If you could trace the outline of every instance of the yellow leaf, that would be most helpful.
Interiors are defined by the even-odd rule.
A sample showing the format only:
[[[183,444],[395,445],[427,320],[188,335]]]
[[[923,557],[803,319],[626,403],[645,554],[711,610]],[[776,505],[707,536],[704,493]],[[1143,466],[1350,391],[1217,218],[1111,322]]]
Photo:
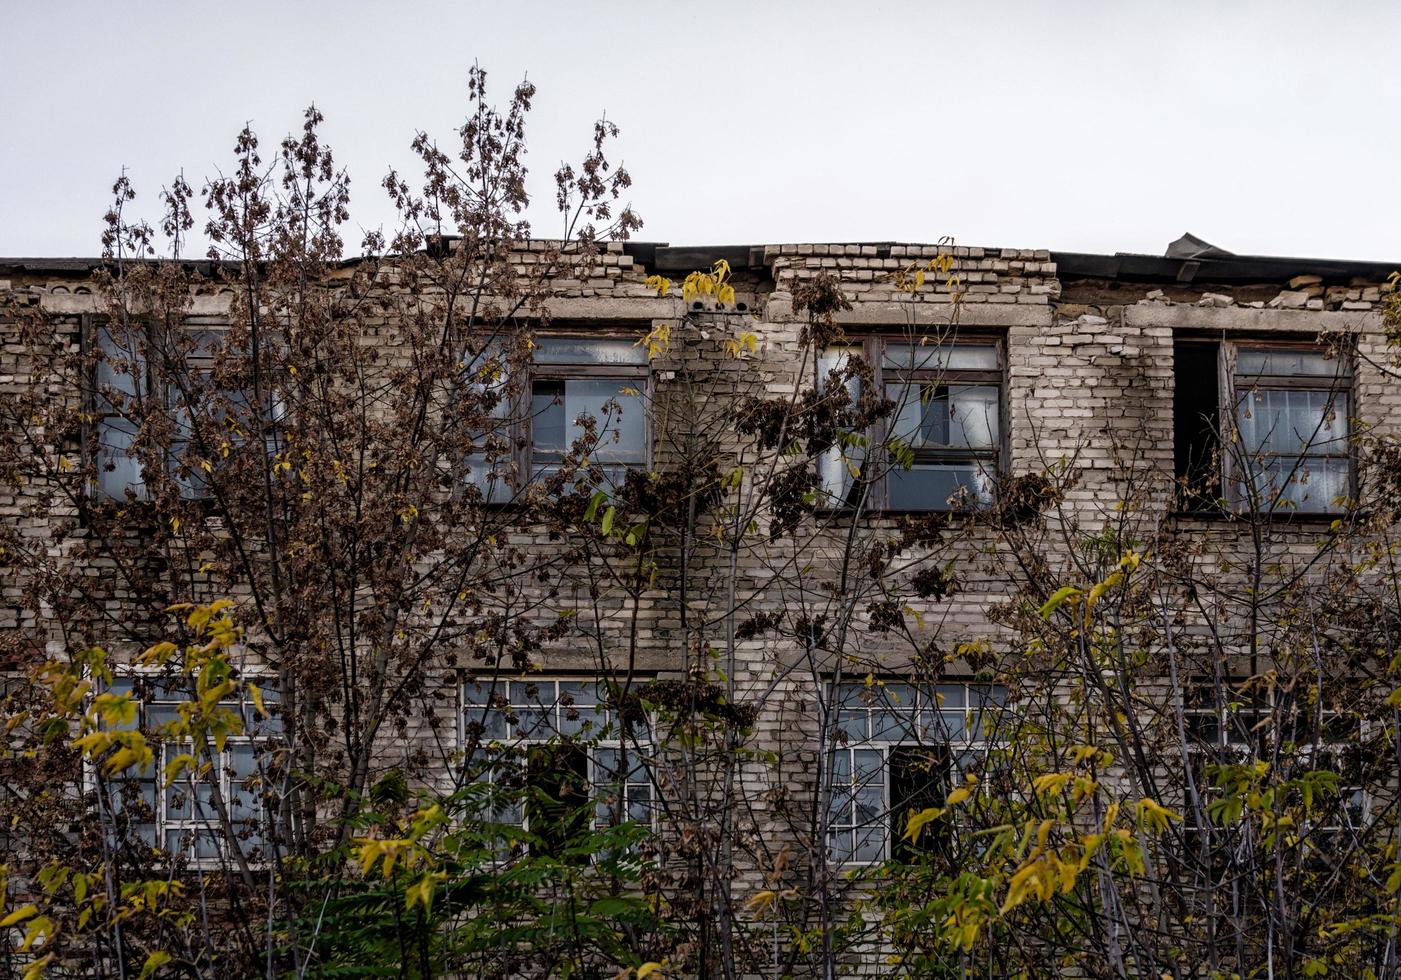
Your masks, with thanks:
[[[436,882],[433,874],[426,874],[416,883],[405,888],[405,908],[410,911],[418,904],[422,904],[426,913],[430,911],[434,894]]]
[[[27,964],[23,972],[21,980],[41,980],[45,969],[53,961],[55,953],[49,953],[42,957],[34,960]]]
[[[654,974],[661,974],[664,969],[663,964],[656,962],[648,962],[637,968],[636,977],[640,980]]]
[[[756,912],[760,912],[769,907],[773,902],[775,898],[775,892],[771,890],[764,890],[755,894],[745,903],[745,907]],[[639,976],[643,975],[639,972]]]
[[[1081,594],[1081,590],[1072,586],[1064,586],[1051,595],[1047,601],[1040,609],[1040,614],[1043,619],[1048,619],[1066,601]]]
[[[270,714],[265,707],[261,691],[257,685],[249,683],[246,686],[255,708],[260,716],[265,719],[269,718]]]
[[[182,753],[177,755],[168,762],[164,768],[165,784],[168,787],[175,783],[183,773],[185,769],[196,766],[196,759],[192,754]]]
[[[0,920],[0,928],[6,928],[22,922],[38,913],[36,906],[32,904],[26,904]]]
[[[946,811],[942,808],[935,807],[925,809],[910,815],[903,838],[912,842],[916,843],[925,826],[935,820]]]
[[[139,975],[138,980],[147,980],[162,966],[170,962],[172,958],[170,954],[162,951],[150,953],[146,960]]]
[[[1145,797],[1139,801],[1136,807],[1136,815],[1141,826],[1159,834],[1165,832],[1172,821],[1178,821],[1182,819],[1178,814],[1162,806],[1150,798]]]

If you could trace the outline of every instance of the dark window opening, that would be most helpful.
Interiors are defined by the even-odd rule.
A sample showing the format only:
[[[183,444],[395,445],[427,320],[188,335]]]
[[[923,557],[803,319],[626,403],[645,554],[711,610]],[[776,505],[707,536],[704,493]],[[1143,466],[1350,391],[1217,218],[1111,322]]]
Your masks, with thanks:
[[[563,858],[570,843],[590,826],[590,801],[587,752],[578,745],[534,745],[528,752],[528,777],[530,791],[527,796],[525,808],[526,828],[535,839],[531,853]]]
[[[1215,510],[1221,497],[1220,452],[1219,343],[1179,342],[1174,345],[1174,407],[1175,471],[1178,487],[1178,507],[1184,511]]]
[[[910,814],[944,805],[949,785],[949,751],[946,745],[901,745],[890,749],[889,767],[891,812],[894,817],[892,829],[892,857],[898,861],[908,861],[923,853],[948,853],[950,842],[949,821],[939,820],[926,824],[914,842],[904,837]]]

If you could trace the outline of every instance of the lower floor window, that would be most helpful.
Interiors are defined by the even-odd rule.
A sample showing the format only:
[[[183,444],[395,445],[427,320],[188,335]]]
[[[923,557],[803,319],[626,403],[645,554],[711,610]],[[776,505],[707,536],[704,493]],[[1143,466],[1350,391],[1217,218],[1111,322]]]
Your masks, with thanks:
[[[166,737],[162,728],[179,717],[178,706],[194,697],[177,684],[165,680],[117,677],[109,689],[114,693],[136,695],[138,706],[136,725],[146,734],[154,750],[154,764],[144,769],[134,769],[108,782],[111,804],[120,831],[168,854],[200,862],[218,861],[232,854],[235,848],[253,860],[266,856],[269,834],[269,809],[266,802],[268,739],[279,734],[276,691],[262,690],[265,705],[275,717],[263,720],[250,704],[238,700],[221,703],[241,716],[243,734],[228,737],[221,751],[211,747],[204,766],[183,768],[181,775],[167,786],[164,776],[168,765],[181,754],[195,754],[191,744]],[[215,789],[224,803],[227,825],[221,818],[215,798]]]
[[[909,812],[939,806],[965,772],[980,767],[993,734],[994,712],[1006,702],[1005,688],[987,684],[941,684],[925,690],[909,683],[842,684],[835,690],[838,740],[831,757],[831,799],[828,816],[828,847],[833,860],[846,863],[872,863],[907,854],[913,848],[900,840]],[[920,848],[939,846],[938,831],[920,835]]]
[[[557,678],[470,680],[463,686],[463,743],[472,754],[467,765],[478,767],[474,779],[503,790],[489,816],[496,821],[522,826],[545,853],[558,853],[572,837],[585,830],[629,821],[651,823],[654,815],[654,787],[642,755],[646,725],[641,720],[625,726],[610,703],[607,684],[592,680]]]

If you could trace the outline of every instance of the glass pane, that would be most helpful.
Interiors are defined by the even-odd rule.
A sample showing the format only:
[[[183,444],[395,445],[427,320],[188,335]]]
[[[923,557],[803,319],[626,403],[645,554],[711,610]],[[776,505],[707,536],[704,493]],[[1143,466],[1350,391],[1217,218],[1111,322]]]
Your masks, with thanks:
[[[491,704],[490,697],[492,688],[489,681],[478,683],[468,681],[464,686],[464,722],[469,725],[481,725],[480,738],[485,741],[504,740],[507,736],[507,723],[505,713]]]
[[[605,713],[599,706],[595,682],[573,681],[560,681],[559,685],[560,695],[560,733],[572,735],[584,734],[596,736],[602,731],[606,723]],[[566,705],[565,701],[572,701],[572,705]]]
[[[860,473],[865,459],[865,446],[853,438],[844,444],[834,445],[823,453],[819,461],[819,473],[824,493],[830,498],[828,506],[838,506],[848,501],[851,489],[855,481],[855,475]],[[824,351],[819,358],[819,388],[825,387],[831,371],[845,369],[854,351],[846,347]],[[860,383],[858,377],[845,379],[844,386],[853,404],[860,395]]]
[[[504,460],[493,463],[488,458],[486,453],[474,452],[466,455],[465,463],[467,468],[466,479],[467,485],[475,487],[481,492],[483,500],[490,503],[504,503],[511,499],[511,489],[507,482],[508,465]]]
[[[139,461],[130,453],[138,430],[134,423],[119,417],[110,416],[99,419],[97,475],[99,489],[104,495],[116,499],[124,499],[129,489],[140,499],[144,499],[146,494]]]
[[[639,346],[636,341],[628,339],[604,339],[557,337],[541,337],[535,339],[533,358],[536,363],[567,364],[648,364],[646,344]]]
[[[1347,374],[1347,365],[1342,358],[1327,358],[1323,352],[1297,349],[1240,349],[1237,360],[1237,371],[1242,374],[1255,374],[1285,376],[1317,376],[1328,377]]]
[[[1349,486],[1349,464],[1345,458],[1271,456],[1245,460],[1246,473],[1242,479],[1232,481],[1239,502],[1248,505],[1257,505],[1264,510],[1274,509],[1319,512],[1340,509],[1348,496]]]
[[[940,448],[993,449],[999,442],[999,389],[994,386],[911,384],[886,385],[887,394],[898,407],[890,428],[892,437],[914,449]]]
[[[999,389],[993,386],[950,385],[948,389],[949,430],[951,445],[961,448],[980,449],[992,449],[997,446],[1000,438],[999,405]]]
[[[919,729],[919,715],[912,686],[903,684],[887,684],[882,695],[873,705],[871,715],[872,739],[899,740],[917,736]]]
[[[886,384],[886,396],[896,404],[896,412],[890,423],[890,437],[913,449],[948,446],[950,437],[948,389],[945,385],[917,384]]]
[[[581,415],[593,417],[596,424],[596,441],[591,454],[604,463],[641,464],[645,462],[645,416],[639,381],[610,379],[537,380],[532,386],[532,447],[535,454],[547,460],[561,457],[573,442],[583,436],[583,428],[575,422]]]
[[[991,502],[993,495],[993,473],[989,467],[980,462],[971,461],[964,463],[917,464],[906,470],[897,465],[891,469],[887,477],[889,506],[897,510],[944,510],[956,505],[975,506]]]
[[[1348,433],[1348,398],[1346,393],[1297,389],[1252,389],[1241,395],[1236,409],[1243,447],[1246,452],[1298,453],[1310,449],[1317,452],[1344,452]]]
[[[565,382],[561,380],[539,380],[532,383],[531,437],[533,451],[537,454],[547,454],[554,457],[562,456],[567,448],[566,431]]]
[[[565,383],[565,412],[569,427],[567,437],[570,442],[582,437],[583,429],[574,422],[581,415],[590,416],[597,421],[597,444],[592,453],[606,463],[625,463],[637,465],[645,463],[645,434],[644,407],[639,380],[590,379],[586,380],[570,380]]]
[[[513,712],[516,718],[515,735],[521,738],[548,738],[555,733],[555,691],[553,682],[530,682],[512,681],[510,685],[510,696]]]
[[[910,370],[998,370],[997,346],[990,344],[957,344],[932,341],[926,344],[912,343],[886,343],[883,364],[887,368]]]
[[[98,344],[103,356],[97,367],[96,380],[99,393],[99,406],[107,401],[102,395],[104,389],[133,398],[144,381],[145,362],[141,347],[143,339],[138,332],[113,332],[102,328],[97,335]]]

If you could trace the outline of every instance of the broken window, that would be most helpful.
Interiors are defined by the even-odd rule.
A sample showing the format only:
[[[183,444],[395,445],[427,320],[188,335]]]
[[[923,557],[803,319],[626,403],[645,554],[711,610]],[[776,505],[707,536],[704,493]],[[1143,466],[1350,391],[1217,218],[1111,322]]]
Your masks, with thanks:
[[[838,737],[831,756],[831,799],[829,809],[828,844],[833,860],[844,863],[872,863],[948,846],[941,827],[927,826],[915,845],[903,838],[909,814],[940,805],[966,771],[980,767],[989,743],[995,714],[1007,700],[1004,687],[986,684],[942,684],[926,690],[907,683],[842,684],[835,690]]]
[[[463,744],[472,754],[467,763],[477,769],[474,778],[483,783],[524,791],[486,815],[497,822],[520,825],[535,839],[532,846],[556,856],[581,830],[632,821],[650,825],[654,814],[652,778],[642,759],[638,738],[646,736],[636,723],[627,731],[608,702],[606,684],[592,680],[563,678],[485,679],[467,681],[463,687]]]
[[[1174,397],[1175,462],[1180,506],[1182,510],[1206,510],[1228,505],[1237,511],[1327,513],[1345,510],[1353,492],[1350,443],[1351,377],[1346,360],[1314,346],[1180,340],[1174,346],[1176,362]]]

